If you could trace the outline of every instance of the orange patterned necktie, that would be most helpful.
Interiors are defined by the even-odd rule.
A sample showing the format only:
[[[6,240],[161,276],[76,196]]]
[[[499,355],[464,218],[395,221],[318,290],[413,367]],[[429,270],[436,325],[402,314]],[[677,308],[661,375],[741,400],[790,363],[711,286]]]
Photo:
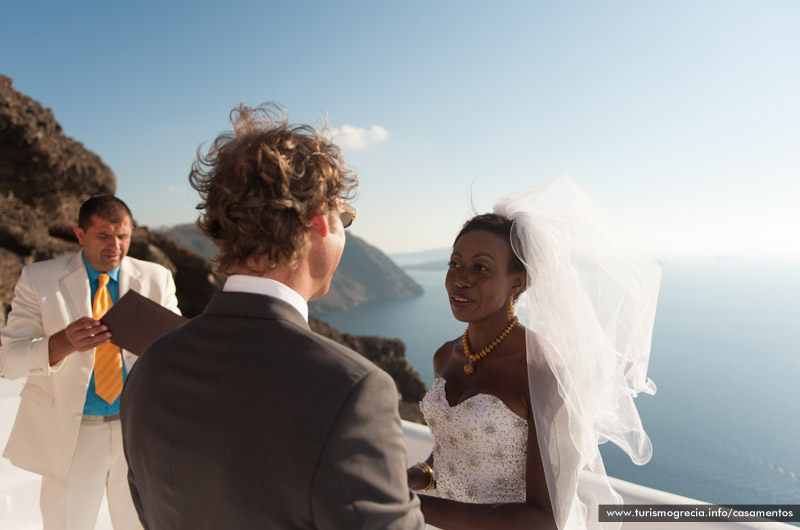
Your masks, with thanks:
[[[96,394],[108,403],[113,403],[121,393],[123,385],[122,362],[119,348],[111,343],[96,346],[94,366],[95,390]],[[107,311],[113,303],[107,287],[110,277],[106,274],[101,274],[98,279],[99,285],[93,302],[93,318],[100,319]]]

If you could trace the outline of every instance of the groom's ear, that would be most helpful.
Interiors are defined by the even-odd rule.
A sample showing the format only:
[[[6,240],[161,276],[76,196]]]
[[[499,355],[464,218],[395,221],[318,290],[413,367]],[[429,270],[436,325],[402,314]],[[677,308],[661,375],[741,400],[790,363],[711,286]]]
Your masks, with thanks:
[[[325,238],[328,234],[330,229],[327,217],[324,213],[315,213],[310,216],[310,220],[312,224],[311,230],[319,234],[319,236]]]

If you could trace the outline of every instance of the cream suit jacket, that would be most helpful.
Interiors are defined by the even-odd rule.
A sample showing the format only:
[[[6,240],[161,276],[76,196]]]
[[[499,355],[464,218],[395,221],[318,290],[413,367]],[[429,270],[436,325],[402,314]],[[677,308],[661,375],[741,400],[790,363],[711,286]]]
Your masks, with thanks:
[[[75,451],[85,400],[94,362],[94,349],[70,354],[58,364],[49,366],[48,338],[79,318],[92,315],[89,280],[82,257],[79,253],[29,265],[24,268],[15,288],[15,295],[5,328],[1,331],[0,360],[0,375],[8,379],[28,378],[20,395],[20,406],[4,454],[15,466],[53,478],[61,478],[67,472]],[[175,285],[171,273],[160,265],[126,257],[121,264],[119,275],[119,297],[131,289],[178,313]],[[137,359],[131,352],[123,351],[127,371]]]

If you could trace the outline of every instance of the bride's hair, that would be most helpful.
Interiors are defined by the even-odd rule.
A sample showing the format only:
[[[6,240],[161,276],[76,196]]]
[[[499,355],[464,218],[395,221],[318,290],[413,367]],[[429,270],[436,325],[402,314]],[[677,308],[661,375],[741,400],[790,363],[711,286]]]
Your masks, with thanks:
[[[508,242],[509,256],[509,273],[522,273],[527,275],[527,271],[524,264],[512,249],[511,241],[514,222],[503,216],[491,213],[477,215],[466,221],[462,228],[454,240],[454,244],[466,233],[477,230],[484,230],[493,233]],[[525,289],[523,288],[514,297],[515,301]]]

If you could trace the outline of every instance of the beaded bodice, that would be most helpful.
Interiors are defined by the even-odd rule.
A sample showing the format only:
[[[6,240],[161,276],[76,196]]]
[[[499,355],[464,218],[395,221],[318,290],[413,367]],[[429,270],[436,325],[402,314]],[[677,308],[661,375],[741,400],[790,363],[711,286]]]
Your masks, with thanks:
[[[513,413],[496,395],[478,394],[453,407],[448,404],[445,393],[446,380],[437,376],[433,385],[420,403],[426,421],[434,437],[434,476],[439,497],[474,503],[495,503],[524,502],[526,497],[525,477],[527,444],[527,421]]]

